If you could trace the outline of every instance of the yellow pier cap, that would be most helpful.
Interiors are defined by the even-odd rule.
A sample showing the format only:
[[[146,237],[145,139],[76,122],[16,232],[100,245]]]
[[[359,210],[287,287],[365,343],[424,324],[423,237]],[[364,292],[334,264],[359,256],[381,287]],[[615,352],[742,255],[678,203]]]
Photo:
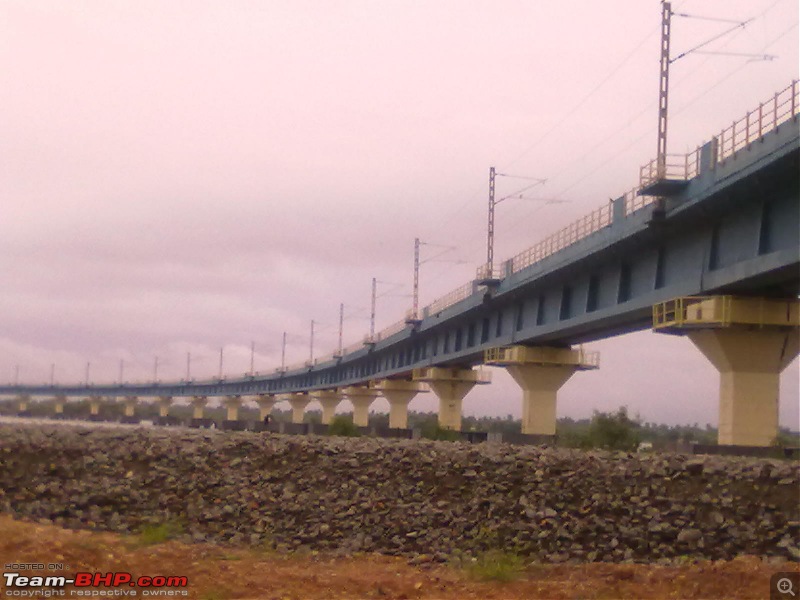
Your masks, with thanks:
[[[576,371],[595,369],[599,368],[599,353],[579,348],[517,345],[508,347],[489,348],[485,351],[484,360],[487,365],[504,367],[523,390],[522,409],[522,434],[556,435],[557,392]]]
[[[683,335],[694,329],[721,327],[737,327],[748,326],[788,328],[800,328],[800,302],[796,299],[780,299],[752,297],[723,296],[713,296],[679,297],[653,306],[653,327],[657,332]]]
[[[800,352],[800,302],[796,298],[782,299],[723,296],[706,296],[702,297],[681,297],[653,306],[654,331],[687,336],[720,373],[718,444],[723,445],[767,446],[772,444],[778,434],[779,375]]]
[[[491,374],[480,369],[464,368],[428,367],[413,369],[412,380],[419,382],[426,382],[439,399],[439,426],[445,429],[460,431],[461,427],[463,399],[476,384],[488,384],[491,380]]]

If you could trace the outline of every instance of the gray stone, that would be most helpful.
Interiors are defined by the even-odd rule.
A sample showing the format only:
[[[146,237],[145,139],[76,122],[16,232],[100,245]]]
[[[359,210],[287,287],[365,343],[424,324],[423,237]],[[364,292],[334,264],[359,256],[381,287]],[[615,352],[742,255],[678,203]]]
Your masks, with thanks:
[[[698,529],[691,528],[687,528],[682,530],[678,533],[677,542],[681,543],[685,543],[692,544],[698,542],[702,539],[703,535],[702,531]]]
[[[22,518],[51,520],[65,526],[136,532],[145,524],[183,522],[187,540],[220,543],[269,544],[284,553],[300,547],[343,555],[362,550],[444,562],[455,547],[474,557],[492,548],[509,549],[536,561],[651,561],[681,556],[692,560],[729,558],[745,553],[797,560],[797,537],[800,532],[800,476],[795,465],[778,461],[718,456],[685,460],[681,457],[511,446],[501,443],[477,446],[420,440],[307,437],[226,432],[145,430],[115,431],[61,427],[0,427],[2,467],[0,471],[0,509]],[[36,468],[45,454],[48,465]]]

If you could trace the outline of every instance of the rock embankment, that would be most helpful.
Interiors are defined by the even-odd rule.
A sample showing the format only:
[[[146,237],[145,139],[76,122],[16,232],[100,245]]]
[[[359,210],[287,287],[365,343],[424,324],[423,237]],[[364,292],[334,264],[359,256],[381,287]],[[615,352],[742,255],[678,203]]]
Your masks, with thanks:
[[[0,428],[0,509],[25,518],[47,519],[67,527],[134,532],[149,524],[171,524],[184,539],[272,545],[281,550],[370,551],[410,556],[417,560],[443,560],[456,552],[472,554],[499,548],[543,561],[667,561],[678,557],[728,559],[744,554],[800,559],[797,541],[800,534],[800,471],[797,462],[742,458],[628,454],[486,444],[476,445],[426,441],[278,436],[241,433],[135,429],[101,430],[54,426],[20,427],[4,426]]]

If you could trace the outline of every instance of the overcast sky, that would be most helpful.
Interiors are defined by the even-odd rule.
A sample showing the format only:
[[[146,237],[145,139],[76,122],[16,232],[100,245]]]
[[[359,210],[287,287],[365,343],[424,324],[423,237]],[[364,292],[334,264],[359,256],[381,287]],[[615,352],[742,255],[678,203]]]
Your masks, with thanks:
[[[88,361],[94,381],[116,381],[123,358],[126,381],[151,379],[156,355],[161,379],[180,379],[186,372],[186,352],[192,352],[192,377],[216,376],[222,346],[226,374],[249,371],[251,341],[256,344],[255,368],[267,373],[280,365],[282,332],[288,331],[287,363],[308,358],[310,321],[317,320],[315,355],[327,354],[337,346],[339,302],[346,303],[344,344],[356,342],[368,332],[371,277],[379,278],[378,330],[400,319],[410,306],[414,237],[422,238],[421,305],[469,281],[484,258],[488,168],[549,181],[530,192],[537,200],[504,202],[498,208],[495,256],[502,261],[636,185],[639,167],[654,157],[656,146],[660,5],[656,0],[426,1],[336,1],[0,0],[0,381],[12,381],[17,364],[21,383],[48,382],[52,363],[60,384],[82,380]],[[675,12],[752,22],[702,49],[715,52],[772,55],[771,61],[719,54],[691,54],[671,65],[669,152],[689,151],[798,77],[797,0],[676,0]],[[717,372],[686,339],[643,332],[591,344],[601,352],[601,370],[575,375],[560,392],[558,415],[580,417],[626,405],[647,422],[717,424]],[[472,391],[463,402],[465,414],[521,414],[520,391],[505,372],[493,370],[495,383]],[[675,57],[733,26],[729,23],[674,16],[672,53]],[[781,424],[798,428],[798,361],[782,377]],[[435,409],[432,393],[414,400],[411,409]],[[521,181],[500,178],[498,194],[512,193]]]

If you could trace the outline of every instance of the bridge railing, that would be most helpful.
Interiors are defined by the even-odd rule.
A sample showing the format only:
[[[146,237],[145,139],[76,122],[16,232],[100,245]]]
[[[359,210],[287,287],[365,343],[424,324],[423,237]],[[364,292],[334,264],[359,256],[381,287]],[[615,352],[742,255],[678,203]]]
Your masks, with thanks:
[[[318,357],[314,359],[313,364],[316,365],[326,362],[330,361],[339,356],[338,349],[337,351]]]
[[[377,333],[373,341],[381,341],[391,336],[404,330],[407,326],[406,319],[403,319],[390,325]]]
[[[353,343],[343,348],[342,353],[343,355],[347,355],[351,353],[355,352],[363,348],[364,344],[368,342],[369,335],[366,335],[363,340]]]
[[[460,301],[469,297],[477,290],[477,286],[474,281],[470,281],[440,298],[423,308],[423,315],[427,316],[433,314],[437,313],[446,308],[455,304]]]
[[[795,79],[788,87],[776,93],[770,100],[760,103],[758,107],[724,129],[715,137],[717,144],[715,162],[719,163],[758,140],[798,114],[800,103],[798,97],[800,87]],[[654,159],[640,168],[640,186],[645,187],[658,181],[667,179],[674,180],[688,180],[699,175],[700,157],[700,146],[694,151],[685,155],[667,154],[665,164],[659,164],[658,159]]]
[[[699,172],[700,158],[700,146],[696,150],[688,154],[667,154],[665,163],[660,165],[658,159],[654,159],[640,168],[640,186],[645,187],[660,180],[687,180],[697,176]]]
[[[285,371],[291,371],[305,369],[310,366],[310,361],[306,360],[307,361],[301,361],[290,364],[285,367]]]
[[[757,109],[749,112],[743,117],[721,132],[718,137],[718,153],[717,160],[721,162],[776,128],[781,124],[793,118],[798,112],[798,94],[800,87],[796,79],[786,88],[776,93],[769,101],[760,103]]]
[[[625,214],[626,217],[632,214],[638,210],[654,202],[656,197],[652,196],[639,195],[639,189],[638,185],[627,192],[623,196],[624,200]]]
[[[511,272],[517,272],[551,255],[568,246],[573,244],[610,225],[612,220],[612,204],[607,204],[565,227],[554,234],[522,252],[511,259]]]
[[[504,270],[501,266],[494,265],[490,267],[488,262],[481,265],[476,269],[476,280],[502,279],[504,274]]]

